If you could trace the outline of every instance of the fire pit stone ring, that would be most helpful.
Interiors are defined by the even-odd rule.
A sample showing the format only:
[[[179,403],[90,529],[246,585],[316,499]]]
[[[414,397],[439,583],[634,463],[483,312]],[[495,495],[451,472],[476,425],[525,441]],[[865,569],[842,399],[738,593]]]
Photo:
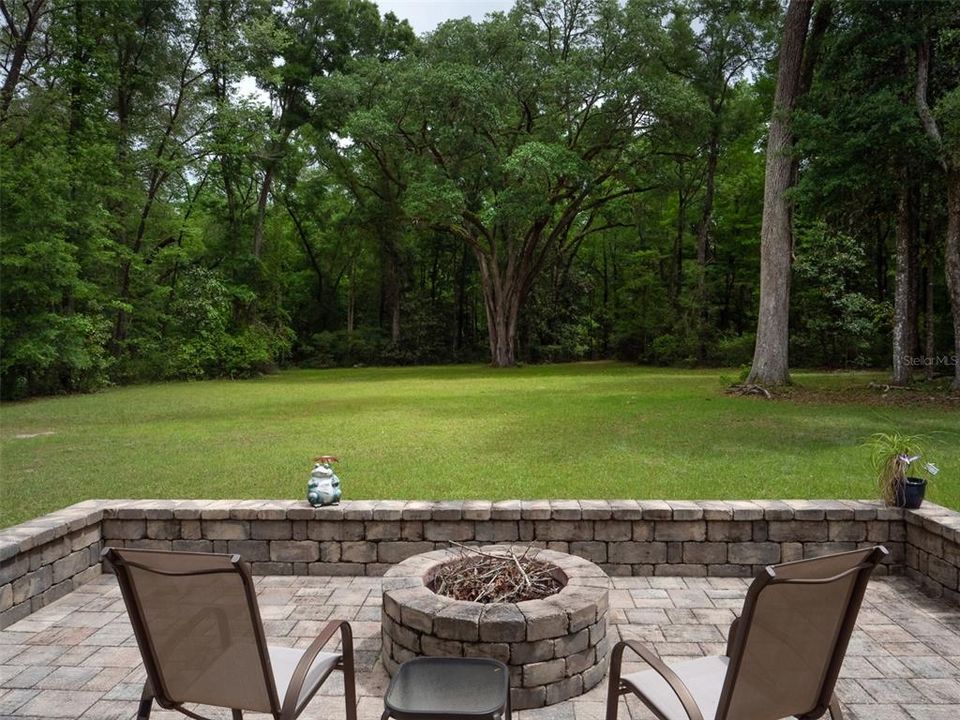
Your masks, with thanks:
[[[558,592],[542,599],[510,603],[482,603],[458,600],[435,593],[430,587],[439,567],[461,558],[469,549],[449,548],[416,555],[390,568],[383,578],[382,641],[382,661],[392,676],[403,662],[417,656],[492,657],[509,665],[512,705],[515,710],[551,705],[586,692],[599,683],[605,676],[608,644],[606,636],[609,578],[596,564],[570,554],[520,545],[488,545],[476,549],[488,554],[523,554],[552,565],[561,587]]]

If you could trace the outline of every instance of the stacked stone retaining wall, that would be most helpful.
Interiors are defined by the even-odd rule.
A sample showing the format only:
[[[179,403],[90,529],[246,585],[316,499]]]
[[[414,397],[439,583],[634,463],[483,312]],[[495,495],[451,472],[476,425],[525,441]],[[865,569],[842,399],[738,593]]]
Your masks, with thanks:
[[[383,575],[389,567],[413,555],[447,547],[451,541],[468,544],[524,543],[573,554],[598,564],[609,575],[753,576],[765,565],[882,543],[891,551],[879,573],[907,573],[921,583],[926,591],[960,602],[960,513],[927,502],[918,512],[883,507],[879,502],[834,500],[696,501],[577,500],[499,501],[350,501],[334,507],[315,509],[300,501],[217,500],[90,500],[0,532],[0,627],[7,626],[100,573],[99,552],[106,545],[241,554],[260,575]]]

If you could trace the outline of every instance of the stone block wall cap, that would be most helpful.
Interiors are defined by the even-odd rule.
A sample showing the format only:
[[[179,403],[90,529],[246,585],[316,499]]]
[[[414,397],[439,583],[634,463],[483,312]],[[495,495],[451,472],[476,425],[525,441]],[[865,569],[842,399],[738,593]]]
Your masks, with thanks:
[[[405,501],[395,501],[386,500],[376,502],[373,509],[373,519],[380,521],[398,521],[402,519],[403,511],[406,505]]]
[[[230,519],[243,520],[258,520],[261,503],[258,501],[243,501],[230,509]]]
[[[569,582],[556,594],[543,599],[550,600],[557,597],[565,603],[569,603],[574,605],[587,604],[585,603],[595,604],[599,598],[605,598],[610,587],[609,577],[607,584],[602,586],[594,586],[580,585]]]
[[[881,504],[877,509],[877,520],[896,521],[908,520],[910,519],[904,516],[906,511],[902,508],[892,507],[886,506]]]
[[[568,564],[563,566],[562,570],[567,577],[568,581],[574,578],[602,578],[606,579],[608,576],[602,569],[595,565]]]
[[[221,501],[201,505],[201,520],[224,520],[229,519],[229,515],[231,504]]]
[[[552,508],[549,500],[521,500],[521,517],[525,520],[549,520],[552,515]]]
[[[783,501],[794,510],[794,518],[798,520],[822,520],[826,519],[826,512],[823,501],[814,501],[799,499],[786,499]]]
[[[517,602],[516,607],[524,616],[529,618],[534,615],[550,615],[555,614],[559,611],[557,605],[548,601],[548,598],[544,598]]]
[[[301,507],[289,510],[287,514],[289,519],[300,519],[299,514],[304,512],[306,516],[301,519],[316,520],[338,521],[345,519],[345,507],[343,503],[335,505],[314,508],[305,502]],[[297,517],[292,516],[297,515]]]
[[[755,502],[746,500],[732,500],[728,502],[733,510],[733,520],[760,520],[764,518],[764,509]]]
[[[558,520],[575,521],[582,519],[582,512],[580,502],[576,500],[562,499],[550,500],[551,514],[551,519]]]
[[[610,578],[605,575],[601,577],[585,576],[569,577],[567,586],[593,587],[605,589],[609,587],[610,583]]]
[[[819,506],[823,509],[827,520],[853,520],[855,516],[853,509],[848,506],[841,500],[823,500],[818,502]]]
[[[453,598],[432,592],[422,585],[417,588],[414,588],[415,592],[405,593],[401,596],[402,602],[402,607],[409,608],[427,613],[436,614],[440,612],[448,606],[462,602]],[[394,594],[394,600],[398,597]]]
[[[427,520],[432,519],[433,503],[428,501],[407,501],[402,511],[402,520]]]
[[[702,517],[707,520],[715,520],[728,521],[733,519],[733,509],[727,501],[713,500],[703,500],[696,503],[703,512]]]
[[[638,520],[642,519],[643,511],[637,500],[611,500],[610,503],[613,519],[618,520]]]
[[[523,621],[523,615],[518,605],[522,603],[485,603],[482,615],[483,621],[490,620],[500,622],[504,622],[512,620]]]
[[[505,501],[497,501],[492,503],[491,512],[491,519],[496,520],[521,520],[521,504],[519,500],[507,500]]]
[[[640,500],[639,505],[643,513],[643,519],[654,520],[668,520],[672,518],[672,509],[666,501],[658,500]]]
[[[758,500],[753,503],[763,510],[763,519],[769,521],[783,521],[793,519],[794,515],[793,508],[779,500],[770,499],[766,500]]]
[[[463,519],[463,501],[438,501],[433,503],[432,510],[431,519],[439,521],[457,521]]]
[[[581,500],[580,502],[582,519],[587,520],[609,520],[612,516],[612,509],[609,500]]]
[[[931,517],[960,517],[958,512],[937,504],[925,501],[921,507],[917,509],[905,510],[906,517],[914,516],[926,518]]]
[[[873,520],[877,519],[877,507],[878,503],[873,503],[862,500],[842,500],[841,503],[853,511],[853,519],[858,521]]]
[[[491,501],[477,500],[470,500],[464,502],[462,506],[462,517],[464,520],[479,521],[486,521],[492,519],[492,508],[493,504]]]
[[[699,520],[705,518],[704,507],[693,501],[671,500],[666,502],[672,511],[672,518],[675,520]]]
[[[412,588],[423,587],[422,580],[409,576],[390,576],[390,570],[383,576],[382,585],[381,585],[383,592],[394,590],[408,589]]]
[[[939,518],[935,521],[938,527],[938,531],[941,536],[953,542],[960,544],[960,516],[954,517],[950,516]]]
[[[431,598],[437,598],[448,601],[443,608],[436,613],[437,617],[470,619],[478,621],[483,611],[487,604],[471,601],[457,600],[440,595],[427,591],[427,595]],[[416,602],[419,598],[415,596],[413,602]]]
[[[402,606],[415,603],[423,600],[427,598],[437,597],[437,595],[421,584],[416,586],[397,588],[388,590],[384,589],[384,597],[388,596],[393,601]]]
[[[364,520],[372,520],[375,501],[363,500],[353,500],[349,501],[343,501],[337,506],[329,506],[332,507],[339,507],[345,520],[363,521]]]
[[[19,544],[15,541],[4,536],[0,536],[0,562],[10,559],[20,553]]]

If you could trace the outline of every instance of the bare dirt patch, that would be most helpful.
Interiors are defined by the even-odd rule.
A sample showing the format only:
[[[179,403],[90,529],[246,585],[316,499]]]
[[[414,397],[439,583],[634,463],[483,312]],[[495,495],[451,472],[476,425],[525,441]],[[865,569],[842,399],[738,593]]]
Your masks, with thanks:
[[[782,387],[768,388],[752,385],[735,385],[724,391],[729,395],[752,397],[761,400],[785,401],[806,404],[851,405],[889,407],[930,407],[948,409],[960,409],[960,394],[950,392],[950,380],[920,383],[905,387],[873,382],[866,384],[839,385],[834,387],[811,387],[800,384]]]

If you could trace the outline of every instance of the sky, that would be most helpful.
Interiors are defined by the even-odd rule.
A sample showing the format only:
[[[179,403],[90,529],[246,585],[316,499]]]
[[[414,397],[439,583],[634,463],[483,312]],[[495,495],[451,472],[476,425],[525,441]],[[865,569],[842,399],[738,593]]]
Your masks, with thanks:
[[[513,5],[515,0],[375,0],[382,14],[392,12],[399,18],[408,20],[417,34],[432,31],[437,25],[445,20],[469,16],[475,21],[481,21],[486,14],[497,11],[508,11]]]

